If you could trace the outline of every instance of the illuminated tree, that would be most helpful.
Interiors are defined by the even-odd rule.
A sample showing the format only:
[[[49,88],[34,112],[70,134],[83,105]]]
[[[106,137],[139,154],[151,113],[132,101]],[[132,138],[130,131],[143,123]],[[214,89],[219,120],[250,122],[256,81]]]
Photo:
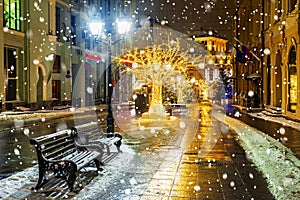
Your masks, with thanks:
[[[164,87],[168,88],[172,91],[171,92],[176,94],[177,103],[183,103],[187,101],[188,99],[192,99],[191,98],[194,93],[194,91],[192,87],[192,83],[190,79],[189,81],[186,77],[179,73],[175,73],[173,77],[172,77],[163,83]]]
[[[192,63],[199,63],[202,56],[194,54],[192,49],[181,49],[180,44],[177,40],[168,40],[168,42],[160,45],[155,45],[151,47],[144,49],[135,49],[124,54],[123,57],[117,57],[116,59],[119,65],[127,65],[123,72],[134,74],[137,80],[143,80],[147,84],[151,85],[151,97],[149,113],[152,114],[160,114],[164,113],[162,98],[162,86],[167,83],[170,83],[170,80],[174,80],[174,77],[181,76],[186,77],[186,70],[185,66]]]

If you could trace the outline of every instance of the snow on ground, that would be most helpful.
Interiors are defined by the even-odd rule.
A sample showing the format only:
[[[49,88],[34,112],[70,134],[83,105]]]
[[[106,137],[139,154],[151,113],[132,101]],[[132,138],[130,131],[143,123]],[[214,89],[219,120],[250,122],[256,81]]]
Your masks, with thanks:
[[[254,164],[264,175],[268,183],[270,191],[274,195],[276,199],[281,200],[293,200],[300,199],[300,160],[295,157],[294,153],[287,148],[279,142],[262,132],[254,128],[249,126],[242,122],[236,119],[227,116],[224,118],[224,113],[214,113],[213,115],[219,120],[224,122],[226,124],[238,134],[238,141],[244,149],[248,157]]]
[[[245,150],[249,159],[253,162],[257,169],[263,173],[268,183],[270,191],[279,200],[293,200],[300,199],[300,162],[289,149],[271,137],[260,131],[236,119],[225,116],[224,112],[212,112],[213,116],[226,124],[238,134],[238,140],[239,142]],[[110,183],[123,173],[124,166],[129,167],[135,155],[134,151],[124,145],[122,149],[123,153],[109,163],[105,168],[105,176],[99,176],[96,178],[81,191],[74,199],[85,199],[86,196],[91,196],[95,195],[106,188]],[[24,171],[13,175],[5,179],[0,182],[0,199],[7,197],[14,193],[15,191],[19,191],[20,195],[24,197],[29,194],[28,188],[34,186],[35,182],[28,182],[28,176],[31,181],[37,176],[37,165]],[[124,191],[124,193],[128,192],[134,183],[134,179],[129,182],[120,183],[128,185],[128,190]],[[267,120],[272,120],[272,118],[268,118]],[[288,125],[287,121],[284,125]]]
[[[284,126],[291,127],[295,129],[300,131],[300,122],[299,122],[285,118],[286,117],[274,117],[266,115],[261,112],[257,113],[247,113],[250,115],[254,117],[257,117],[262,118],[266,121],[270,121],[279,123],[283,125]]]
[[[122,170],[124,166],[128,167],[133,158],[135,153],[130,147],[125,144],[121,145],[122,153],[118,154],[115,158],[105,165],[104,171],[99,173],[101,174],[94,178],[89,184],[84,187],[74,199],[79,199],[81,200],[86,199],[98,194],[106,189],[116,177],[121,176]],[[12,196],[16,199],[25,199],[31,192],[30,188],[35,187],[38,174],[38,165],[28,168],[21,172],[16,173],[0,181],[0,199],[6,199]],[[132,181],[128,183],[123,182],[130,188],[130,185],[134,184],[134,180],[130,180]],[[92,172],[96,169],[91,169]],[[114,149],[112,147],[112,152]]]
[[[93,197],[97,197],[100,193],[106,190],[108,186],[112,184],[112,181],[118,180],[119,177],[122,177],[123,173],[123,169],[124,170],[131,166],[131,161],[132,161],[136,153],[128,146],[126,145],[122,145],[122,153],[118,155],[118,157],[112,160],[108,163],[105,165],[104,176],[98,176],[96,177],[76,195],[73,199],[77,200],[92,199]],[[113,183],[116,184],[123,184],[128,185],[128,189],[123,193],[129,192],[135,183],[135,181],[133,177],[129,182]]]
[[[17,193],[17,194],[20,199],[24,199],[25,197],[31,193],[30,188],[35,186],[37,182],[30,181],[36,179],[37,176],[38,178],[38,165],[36,165],[33,167],[28,168],[21,172],[16,173],[0,181],[0,199],[5,199],[12,195]]]

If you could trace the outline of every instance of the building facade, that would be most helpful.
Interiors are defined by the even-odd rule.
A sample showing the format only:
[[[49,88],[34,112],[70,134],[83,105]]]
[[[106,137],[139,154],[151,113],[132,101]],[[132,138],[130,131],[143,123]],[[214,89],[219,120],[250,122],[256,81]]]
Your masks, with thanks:
[[[93,104],[95,99],[105,103],[107,96],[107,68],[108,64],[107,53],[107,45],[102,44],[99,39],[92,36],[87,25],[92,20],[106,20],[106,25],[104,34],[109,31],[112,35],[113,40],[119,39],[112,28],[113,21],[131,12],[135,9],[135,4],[125,0],[106,1],[102,0],[95,1],[67,0],[32,1],[26,0],[1,0],[0,13],[0,55],[0,75],[0,88],[1,110],[8,110],[26,108],[34,110],[39,109],[48,109],[58,105],[71,105],[76,106],[89,105]],[[119,51],[121,43],[112,47],[112,52]]]
[[[199,83],[199,96],[204,97],[204,99],[211,98],[209,99],[222,100],[218,103],[231,103],[232,99],[233,85],[233,58],[232,53],[228,47],[228,40],[219,36],[212,31],[203,31],[203,33],[192,37],[195,41],[201,44],[206,52],[203,59],[203,63],[200,63],[196,71],[200,70],[204,76],[202,77],[194,75]],[[218,87],[222,88],[220,91]],[[202,82],[205,81],[204,85]]]
[[[299,1],[295,0],[283,1],[277,0],[275,1],[265,0],[265,7],[267,10],[268,15],[264,19],[266,20],[264,33],[265,37],[265,47],[270,49],[270,55],[267,55],[264,61],[266,64],[266,71],[265,78],[271,80],[266,84],[269,97],[267,104],[271,106],[280,108],[284,114],[292,118],[296,118],[300,119],[300,78],[299,74],[300,70],[299,66],[300,58],[300,51],[299,40],[300,30],[298,19],[299,21]]]
[[[252,91],[259,96],[259,107],[268,109],[279,110],[285,115],[291,118],[300,119],[300,100],[299,61],[300,57],[299,40],[299,1],[295,0],[281,1],[283,0],[265,0],[247,1],[243,0],[241,1],[236,1],[236,14],[235,18],[236,26],[236,30],[235,35],[237,48],[246,47],[250,57],[241,63],[237,61],[236,70],[237,75],[236,96],[236,103],[244,106],[248,106],[249,99],[253,99],[248,93]]]
[[[260,49],[262,49],[261,40],[260,33],[261,35],[261,8],[259,0],[253,1],[237,1],[237,7],[235,19],[236,25],[236,30],[234,39],[236,52],[235,67],[236,80],[235,85],[235,97],[236,104],[249,107],[260,107],[260,104],[262,104],[262,92],[261,88],[262,84],[261,77],[262,74],[260,58],[261,59]]]

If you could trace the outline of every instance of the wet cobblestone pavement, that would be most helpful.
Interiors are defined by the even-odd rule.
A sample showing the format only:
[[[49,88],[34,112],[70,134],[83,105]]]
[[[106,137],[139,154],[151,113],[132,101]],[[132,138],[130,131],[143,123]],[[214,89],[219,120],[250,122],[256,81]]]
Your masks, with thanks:
[[[207,137],[215,132],[221,131],[223,125],[218,120],[212,119],[210,115],[204,111],[200,125],[197,134],[191,133],[187,127],[186,132],[179,134],[167,145],[138,154],[134,155],[132,161],[126,166],[119,171],[119,176],[112,180],[110,185],[101,191],[96,192],[92,195],[86,196],[86,192],[82,191],[75,199],[109,199],[113,200],[126,199],[140,200],[155,199],[161,200],[182,199],[227,199],[231,200],[236,199],[274,199],[268,188],[265,180],[261,174],[253,167],[251,162],[247,157],[244,151],[235,140],[233,132],[228,132],[218,137],[216,143],[211,151],[207,152],[201,152],[202,157],[199,157],[199,150],[207,148],[203,145],[208,138]],[[191,137],[194,138],[192,143],[189,142]]]
[[[105,166],[105,170],[95,177],[77,194],[62,190],[58,192],[62,194],[56,198],[47,196],[40,193],[31,192],[30,189],[34,184],[34,177],[36,177],[36,170],[32,169],[21,177],[11,177],[10,184],[14,184],[13,178],[19,183],[26,179],[28,183],[20,184],[21,189],[3,199],[87,199],[91,200],[95,199],[104,200],[144,200],[149,199],[154,200],[214,199],[226,199],[230,200],[241,199],[274,199],[267,186],[266,180],[263,177],[255,168],[247,156],[245,152],[239,145],[235,139],[235,133],[226,128],[226,126],[211,116],[210,110],[202,110],[201,118],[196,134],[193,127],[189,126],[173,135],[168,143],[164,142],[158,145],[150,147],[146,147],[143,151],[136,151],[134,146],[138,146],[138,142],[140,138],[128,140],[124,139],[123,152],[116,157]],[[8,179],[4,179],[1,183],[3,184]]]

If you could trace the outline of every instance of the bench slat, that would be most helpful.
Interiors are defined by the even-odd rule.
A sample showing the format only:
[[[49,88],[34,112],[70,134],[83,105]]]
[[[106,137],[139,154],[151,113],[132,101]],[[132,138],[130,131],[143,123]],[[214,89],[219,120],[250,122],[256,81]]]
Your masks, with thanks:
[[[65,155],[71,153],[69,152],[74,152],[76,150],[74,144],[70,143],[64,143],[60,144],[54,145],[48,148],[43,149],[42,152],[47,159],[59,159],[65,156]]]
[[[77,164],[78,168],[79,169],[80,169],[87,165],[90,161],[96,159],[99,155],[99,153],[94,151],[83,151],[79,152],[76,152],[65,157],[64,159],[71,160],[75,162]]]
[[[62,137],[69,136],[73,133],[70,132],[70,130],[61,130],[63,131],[59,131],[48,135],[41,136],[36,138],[31,139],[33,140],[40,144],[46,143],[50,141],[53,141],[53,139],[55,140]]]

